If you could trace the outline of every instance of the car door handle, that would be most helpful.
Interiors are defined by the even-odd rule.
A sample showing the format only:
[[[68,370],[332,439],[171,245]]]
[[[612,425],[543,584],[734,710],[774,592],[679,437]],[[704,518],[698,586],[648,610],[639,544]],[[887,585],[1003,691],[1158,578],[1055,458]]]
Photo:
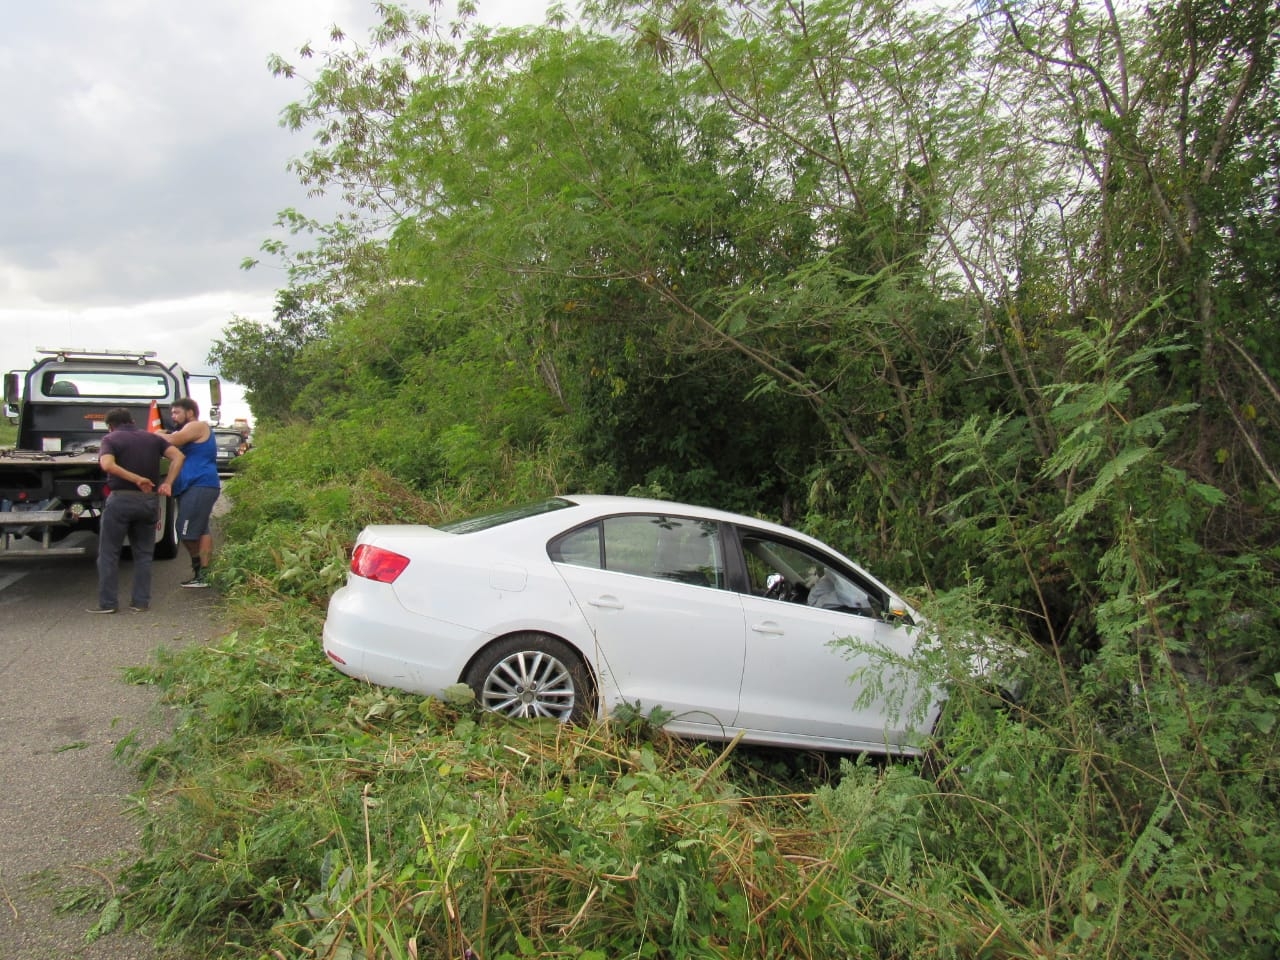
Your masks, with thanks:
[[[606,595],[594,598],[588,601],[589,605],[600,608],[620,610],[624,609],[624,605],[617,598],[610,595]]]
[[[780,636],[785,634],[785,630],[774,621],[765,621],[758,623],[752,624],[750,628],[753,632],[763,634]]]

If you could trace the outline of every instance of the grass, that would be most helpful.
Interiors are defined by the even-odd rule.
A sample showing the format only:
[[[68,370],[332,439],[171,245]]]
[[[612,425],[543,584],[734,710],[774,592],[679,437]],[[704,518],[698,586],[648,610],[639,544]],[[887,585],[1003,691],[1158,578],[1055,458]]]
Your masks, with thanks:
[[[168,782],[169,814],[147,830],[152,855],[131,877],[146,912],[164,916],[165,933],[216,937],[293,956],[325,955],[396,956],[412,942],[421,956],[550,955],[574,944],[597,943],[628,951],[686,952],[697,943],[748,941],[770,909],[768,900],[778,872],[807,872],[815,861],[811,831],[797,829],[778,849],[762,814],[779,802],[802,827],[797,801],[745,797],[720,777],[708,776],[714,756],[709,750],[624,736],[611,729],[513,724],[434,701],[400,697],[327,676],[320,686],[333,712],[306,720],[295,706],[278,702],[280,691],[297,692],[292,664],[262,684],[257,699],[228,701],[176,660],[163,670],[168,690],[180,676],[191,694],[224,710],[219,722],[183,727],[175,744],[146,758],[148,772]],[[222,666],[234,673],[263,659],[266,644],[220,644]],[[784,947],[793,937],[789,922],[782,932]]]
[[[416,697],[357,683],[331,669],[318,646],[325,599],[341,577],[351,532],[338,522],[305,523],[315,502],[340,501],[318,488],[289,524],[256,523],[252,536],[223,550],[216,571],[235,630],[210,645],[163,655],[130,677],[157,686],[183,716],[168,741],[130,756],[147,785],[132,808],[143,828],[144,854],[121,877],[124,923],[146,926],[191,958],[579,958],[769,958],[1057,958],[1270,957],[1280,944],[1280,860],[1270,834],[1277,815],[1271,699],[1234,715],[1197,700],[1178,707],[1197,718],[1199,742],[1169,725],[1096,710],[1097,688],[1064,697],[1066,665],[1045,661],[1043,679],[1030,669],[1027,699],[1014,711],[980,689],[956,686],[941,760],[926,771],[914,763],[876,763],[670,740],[643,717],[625,714],[587,728],[509,722],[464,704]],[[1211,735],[1250,751],[1243,764],[1206,766]],[[371,483],[361,509],[404,509]]]

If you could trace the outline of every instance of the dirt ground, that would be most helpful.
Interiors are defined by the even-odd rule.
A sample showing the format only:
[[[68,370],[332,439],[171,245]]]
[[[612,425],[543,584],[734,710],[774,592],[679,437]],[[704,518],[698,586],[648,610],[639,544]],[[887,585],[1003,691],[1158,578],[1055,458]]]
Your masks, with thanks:
[[[153,688],[125,683],[122,670],[148,663],[156,649],[205,642],[219,634],[215,591],[179,587],[191,572],[186,557],[154,564],[153,604],[147,613],[89,614],[85,609],[96,605],[96,567],[92,552],[83,557],[0,557],[0,825],[0,960],[158,960],[165,955],[144,936],[116,931],[94,939],[90,932],[100,919],[97,910],[66,910],[67,905],[110,898],[117,870],[138,852],[139,823],[128,815],[139,781],[115,756],[116,746],[127,737],[154,744],[171,721]],[[132,565],[122,566],[122,590],[127,591]],[[90,552],[97,541],[87,536]]]

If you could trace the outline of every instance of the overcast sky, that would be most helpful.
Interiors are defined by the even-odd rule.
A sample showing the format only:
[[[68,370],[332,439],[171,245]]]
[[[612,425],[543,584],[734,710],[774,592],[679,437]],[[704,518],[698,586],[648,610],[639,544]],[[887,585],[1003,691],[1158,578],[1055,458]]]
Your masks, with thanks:
[[[266,259],[251,272],[239,268],[274,231],[275,213],[288,206],[306,207],[305,195],[285,164],[310,146],[309,134],[284,131],[278,123],[282,108],[305,95],[303,81],[272,77],[266,59],[276,52],[297,65],[296,50],[307,42],[325,50],[333,23],[363,42],[376,17],[371,0],[216,0],[195,4],[158,0],[43,0],[7,5],[0,40],[0,354],[3,370],[26,368],[38,347],[148,349],[195,372],[207,372],[206,355],[233,314],[267,320],[283,275],[277,265]],[[481,20],[491,23],[541,22],[541,1],[479,0]],[[232,387],[222,420],[249,413]]]

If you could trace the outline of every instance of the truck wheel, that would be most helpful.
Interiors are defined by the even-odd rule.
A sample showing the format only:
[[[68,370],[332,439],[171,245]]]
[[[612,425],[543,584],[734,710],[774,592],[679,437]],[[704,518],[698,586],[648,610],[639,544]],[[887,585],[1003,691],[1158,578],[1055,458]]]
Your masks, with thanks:
[[[175,558],[178,553],[177,518],[177,503],[173,497],[168,497],[163,500],[161,511],[161,516],[156,525],[156,540],[154,552],[154,559],[161,560],[169,560]]]

